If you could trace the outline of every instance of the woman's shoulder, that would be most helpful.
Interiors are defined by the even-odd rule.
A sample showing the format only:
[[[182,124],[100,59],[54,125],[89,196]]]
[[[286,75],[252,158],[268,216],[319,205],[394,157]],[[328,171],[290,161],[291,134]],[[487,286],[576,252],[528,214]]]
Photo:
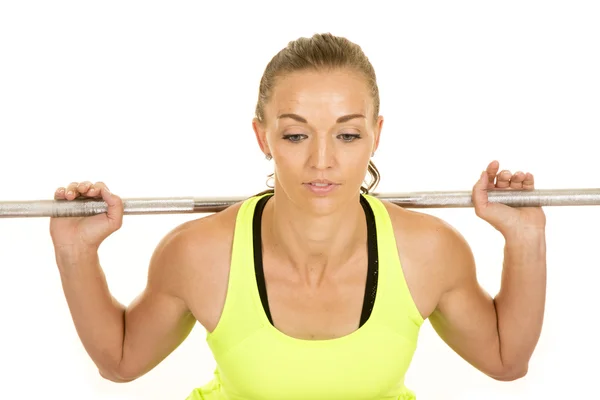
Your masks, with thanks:
[[[427,317],[437,305],[440,296],[462,275],[461,271],[472,262],[472,255],[470,247],[462,235],[452,226],[442,219],[433,215],[418,211],[405,209],[392,203],[383,201],[387,210],[392,224],[398,253],[402,263],[402,268],[416,303],[423,316]]]
[[[210,331],[217,325],[226,294],[233,241],[237,216],[242,203],[237,203],[222,211],[182,223],[167,234],[157,248],[156,254],[163,252],[165,270],[163,276],[172,281],[178,296],[184,300],[187,306],[200,324]]]
[[[171,241],[173,250],[182,254],[190,256],[196,262],[198,255],[204,258],[213,256],[217,257],[223,255],[223,251],[232,245],[235,228],[237,215],[242,204],[241,202],[233,205],[222,211],[185,222],[179,225],[166,235],[165,239]]]
[[[462,238],[460,234],[451,224],[436,216],[423,212],[406,209],[391,202],[382,200],[390,218],[395,235],[404,239],[419,242],[424,242],[428,248],[447,245],[448,243]]]

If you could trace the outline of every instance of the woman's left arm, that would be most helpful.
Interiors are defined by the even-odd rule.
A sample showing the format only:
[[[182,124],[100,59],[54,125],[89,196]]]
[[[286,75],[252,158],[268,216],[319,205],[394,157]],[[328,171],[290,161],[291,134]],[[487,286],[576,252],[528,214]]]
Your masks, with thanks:
[[[488,202],[487,190],[494,189],[519,190],[534,188],[533,175],[518,172],[513,175],[508,171],[498,172],[499,164],[495,161],[490,164],[473,189],[473,201],[477,215],[489,223],[503,235],[505,240],[504,259],[500,291],[493,299],[478,285],[472,253],[466,241],[455,231],[448,229],[441,243],[440,254],[445,254],[447,264],[445,270],[450,275],[449,284],[441,296],[435,310],[429,318],[432,325],[445,342],[467,361],[486,374],[498,380],[513,380],[524,376],[527,372],[529,361],[540,337],[544,315],[546,291],[546,264],[545,217],[541,207],[514,208],[501,204]]]

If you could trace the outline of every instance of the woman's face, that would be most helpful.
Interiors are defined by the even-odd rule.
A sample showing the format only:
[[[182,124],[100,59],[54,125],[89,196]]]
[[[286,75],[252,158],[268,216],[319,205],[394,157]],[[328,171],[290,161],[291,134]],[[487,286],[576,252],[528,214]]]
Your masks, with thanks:
[[[374,118],[374,104],[366,79],[359,73],[344,68],[330,71],[304,71],[291,73],[277,79],[270,99],[264,108],[264,122],[254,121],[253,126],[263,153],[272,155],[275,167],[275,189],[277,193],[284,192],[294,203],[303,208],[309,207],[320,214],[332,212],[340,203],[356,199],[366,175],[368,163],[378,144],[383,117]]]

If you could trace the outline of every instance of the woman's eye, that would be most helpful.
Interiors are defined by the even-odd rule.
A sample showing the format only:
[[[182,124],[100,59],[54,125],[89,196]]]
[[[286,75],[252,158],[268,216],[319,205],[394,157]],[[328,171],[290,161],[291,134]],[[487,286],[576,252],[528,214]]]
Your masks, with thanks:
[[[286,134],[288,135],[284,135],[283,138],[292,142],[298,142],[305,138],[305,135],[299,134]]]
[[[340,134],[339,136],[343,141],[350,142],[360,138],[361,136],[358,134]]]

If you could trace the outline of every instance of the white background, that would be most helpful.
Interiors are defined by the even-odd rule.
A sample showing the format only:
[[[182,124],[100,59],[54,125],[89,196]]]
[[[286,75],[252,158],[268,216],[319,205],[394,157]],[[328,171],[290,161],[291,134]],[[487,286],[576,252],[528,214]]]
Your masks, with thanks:
[[[385,125],[375,162],[383,175],[378,191],[469,190],[489,161],[499,159],[502,168],[534,172],[538,188],[598,187],[596,138],[600,130],[600,9],[596,2],[516,1],[492,2],[366,2],[336,1],[268,2],[42,1],[7,1],[0,3],[0,200],[50,199],[56,187],[80,180],[102,180],[121,197],[251,195],[263,189],[271,164],[262,157],[251,128],[259,81],[268,60],[291,40],[323,31],[345,36],[361,45],[377,69]],[[2,219],[0,225],[0,399],[41,397],[68,399],[182,399],[211,378],[214,364],[199,324],[184,344],[149,374],[129,384],[115,384],[101,378],[78,340],[62,291],[46,219]],[[425,322],[407,383],[421,399],[478,399],[597,398],[597,361],[600,351],[596,333],[597,254],[599,210],[594,207],[548,208],[548,298],[544,331],[525,379],[507,383],[492,381],[455,355]],[[112,291],[121,302],[128,303],[144,288],[149,257],[160,238],[177,224],[202,215],[127,216],[123,227],[103,244],[100,256]],[[499,290],[503,238],[470,210],[429,210],[455,226],[468,240],[476,256],[480,283],[493,295]]]

